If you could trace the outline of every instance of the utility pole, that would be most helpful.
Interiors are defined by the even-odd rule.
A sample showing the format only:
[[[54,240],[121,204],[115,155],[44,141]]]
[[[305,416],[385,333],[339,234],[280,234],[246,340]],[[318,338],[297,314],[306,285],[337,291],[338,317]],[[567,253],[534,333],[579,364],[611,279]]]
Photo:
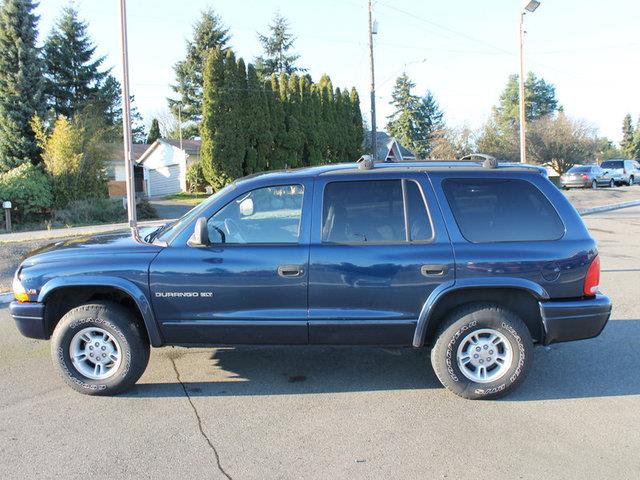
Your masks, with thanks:
[[[540,1],[536,0],[526,0],[520,15],[519,30],[519,54],[520,64],[519,87],[519,112],[520,134],[520,159],[521,163],[526,163],[526,126],[525,103],[525,85],[524,46],[524,37],[525,33],[524,26],[524,18],[527,12],[532,14],[540,5]]]
[[[376,143],[376,122],[375,99],[375,84],[374,65],[373,42],[373,35],[378,32],[374,30],[372,15],[372,0],[368,0],[368,21],[369,43],[370,69],[371,87],[370,86],[371,106],[371,139],[372,157],[373,161],[376,161],[377,146]]]
[[[130,114],[129,74],[128,65],[128,49],[127,30],[126,7],[126,0],[120,0],[121,41],[122,51],[122,69],[123,73],[122,90],[123,122],[123,137],[126,177],[126,188],[128,217],[129,225],[134,234],[137,227],[136,202],[135,196],[134,173],[134,168],[131,157],[132,141]]]
[[[524,77],[525,73],[524,60],[524,17],[525,13],[523,10],[520,15],[519,36],[519,50],[520,64],[519,87],[519,124],[520,130],[520,159],[521,163],[526,163],[526,139],[525,96],[525,82]]]

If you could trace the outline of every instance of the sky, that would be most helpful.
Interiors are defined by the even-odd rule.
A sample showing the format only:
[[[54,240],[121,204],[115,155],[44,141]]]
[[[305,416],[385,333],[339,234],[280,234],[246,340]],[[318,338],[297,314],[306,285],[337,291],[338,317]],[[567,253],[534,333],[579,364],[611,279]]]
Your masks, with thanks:
[[[518,71],[518,21],[523,2],[519,0],[450,1],[378,0],[374,2],[374,17],[378,23],[378,34],[374,37],[377,123],[380,129],[393,110],[389,103],[395,79],[405,70],[416,85],[414,93],[422,95],[429,89],[435,95],[450,126],[478,128],[485,122],[505,85],[509,75]],[[296,37],[295,50],[301,56],[299,62],[316,79],[327,72],[336,87],[356,87],[360,95],[363,116],[369,120],[370,96],[366,0],[327,0],[314,2],[299,0],[127,0],[131,91],[147,125],[158,112],[166,110],[166,97],[173,95],[170,86],[174,80],[173,64],[184,57],[186,40],[191,37],[193,26],[204,8],[211,6],[230,29],[232,49],[248,63],[261,52],[256,32],[264,32],[277,9],[287,18]],[[629,112],[637,122],[640,112],[640,38],[638,31],[640,4],[637,0],[541,0],[541,6],[532,14],[526,15],[525,67],[555,85],[558,100],[569,116],[584,120],[614,141],[620,142],[622,119]],[[119,0],[40,0],[40,41],[44,41],[63,7],[73,3],[88,24],[90,35],[116,76],[120,78]]]

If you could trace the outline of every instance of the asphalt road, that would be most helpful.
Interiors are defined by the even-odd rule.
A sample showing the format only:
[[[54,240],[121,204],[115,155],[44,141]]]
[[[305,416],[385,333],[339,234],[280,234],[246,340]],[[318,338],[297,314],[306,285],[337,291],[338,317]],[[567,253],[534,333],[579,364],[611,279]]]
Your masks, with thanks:
[[[236,479],[485,478],[639,479],[640,475],[640,301],[640,207],[585,217],[586,222],[598,240],[602,257],[602,290],[612,296],[615,305],[612,320],[598,339],[536,349],[534,366],[520,390],[500,401],[475,402],[459,399],[440,387],[429,365],[427,351],[366,348],[321,348],[155,349],[147,371],[132,393],[114,398],[84,397],[63,386],[50,364],[48,343],[28,340],[18,334],[4,309],[0,311],[0,473],[3,478],[232,478]]]

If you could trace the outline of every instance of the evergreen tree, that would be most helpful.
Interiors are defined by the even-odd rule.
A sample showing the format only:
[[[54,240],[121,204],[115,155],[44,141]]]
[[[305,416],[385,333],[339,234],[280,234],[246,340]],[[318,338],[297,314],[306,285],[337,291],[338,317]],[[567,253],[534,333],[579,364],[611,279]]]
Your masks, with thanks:
[[[415,96],[411,91],[415,85],[404,72],[396,81],[391,103],[395,108],[394,113],[388,117],[387,131],[404,146],[410,150],[419,158],[425,158],[429,156],[437,138],[441,134],[444,127],[443,120],[443,115],[432,93],[428,91],[424,97]]]
[[[224,52],[230,39],[229,29],[224,26],[220,17],[211,8],[203,11],[201,17],[194,27],[193,38],[187,41],[187,52],[185,58],[175,64],[174,69],[176,77],[176,84],[171,87],[179,99],[168,99],[170,108],[177,119],[179,110],[182,121],[188,124],[183,131],[183,135],[188,138],[197,137],[199,124],[202,119],[203,87],[203,67],[210,51],[217,48]]]
[[[547,115],[557,112],[560,107],[556,98],[555,90],[555,86],[538,77],[530,71],[525,82],[525,117],[527,122],[532,122]],[[496,116],[499,123],[507,123],[518,128],[519,124],[519,75],[511,75],[508,80],[507,84],[501,95],[495,111]]]
[[[258,39],[263,48],[264,52],[262,56],[256,58],[256,67],[263,75],[268,77],[274,73],[279,74],[306,71],[295,64],[300,56],[289,52],[293,47],[296,38],[290,32],[290,27],[287,19],[277,11],[269,27],[269,31],[266,35],[258,33]]]
[[[284,169],[288,163],[288,157],[287,146],[288,140],[287,136],[285,115],[283,103],[281,99],[279,82],[276,73],[272,74],[270,82],[266,83],[267,89],[267,94],[270,117],[270,123],[273,136],[273,143],[267,167],[270,170],[275,170]]]
[[[201,164],[204,177],[209,184],[216,190],[220,189],[233,180],[225,173],[222,158],[223,145],[221,129],[224,121],[224,113],[226,106],[223,102],[222,93],[224,86],[224,58],[220,47],[212,50],[206,60],[203,73],[202,121],[200,125],[201,147]]]
[[[338,161],[337,143],[338,131],[336,117],[334,91],[330,77],[324,74],[319,80],[318,85],[320,96],[320,127],[323,133],[323,161],[331,163]]]
[[[273,148],[273,140],[269,118],[269,113],[266,95],[263,83],[259,79],[258,74],[254,66],[249,64],[247,71],[247,96],[249,100],[247,105],[246,115],[249,119],[249,125],[247,131],[247,143],[252,150],[255,151],[255,164],[251,161],[254,152],[248,152],[248,167],[245,173],[249,174],[265,170],[267,169],[269,160],[270,153]]]
[[[634,148],[633,155],[630,157],[633,159],[640,160],[640,119],[639,117],[634,134]]]
[[[352,126],[352,133],[351,150],[350,154],[351,158],[359,158],[362,154],[363,149],[362,148],[364,141],[364,128],[360,104],[359,96],[355,88],[353,86],[350,92],[350,118]]]
[[[152,144],[157,140],[161,138],[162,138],[160,131],[160,127],[157,118],[154,118],[152,121],[149,132],[146,142],[148,144]]]
[[[623,119],[622,134],[622,140],[620,144],[623,154],[626,157],[632,159],[635,157],[635,149],[634,128],[631,115],[627,114]]]
[[[42,113],[43,97],[42,66],[36,47],[38,17],[33,12],[37,5],[33,0],[5,0],[0,6],[0,174],[27,162],[37,163],[39,152],[34,133],[30,124],[34,115]]]
[[[70,7],[66,7],[46,41],[43,50],[46,68],[45,83],[47,103],[54,112],[56,116],[61,115],[70,118],[85,108],[93,101],[100,101],[108,103],[113,103],[115,99],[109,96],[112,92],[112,82],[106,85],[107,91],[101,92],[103,85],[109,75],[109,71],[100,71],[105,57],[94,58],[96,47],[92,42],[87,33],[87,24],[79,19],[77,11]]]

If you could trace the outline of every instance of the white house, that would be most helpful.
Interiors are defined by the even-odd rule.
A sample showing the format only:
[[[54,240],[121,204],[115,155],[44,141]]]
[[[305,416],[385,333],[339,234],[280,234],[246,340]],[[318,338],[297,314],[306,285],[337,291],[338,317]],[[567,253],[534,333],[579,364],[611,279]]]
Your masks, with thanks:
[[[159,139],[149,146],[136,162],[143,168],[144,191],[148,197],[154,197],[168,195],[187,190],[186,177],[186,172],[188,165],[199,160],[201,142],[197,140],[180,140]]]

